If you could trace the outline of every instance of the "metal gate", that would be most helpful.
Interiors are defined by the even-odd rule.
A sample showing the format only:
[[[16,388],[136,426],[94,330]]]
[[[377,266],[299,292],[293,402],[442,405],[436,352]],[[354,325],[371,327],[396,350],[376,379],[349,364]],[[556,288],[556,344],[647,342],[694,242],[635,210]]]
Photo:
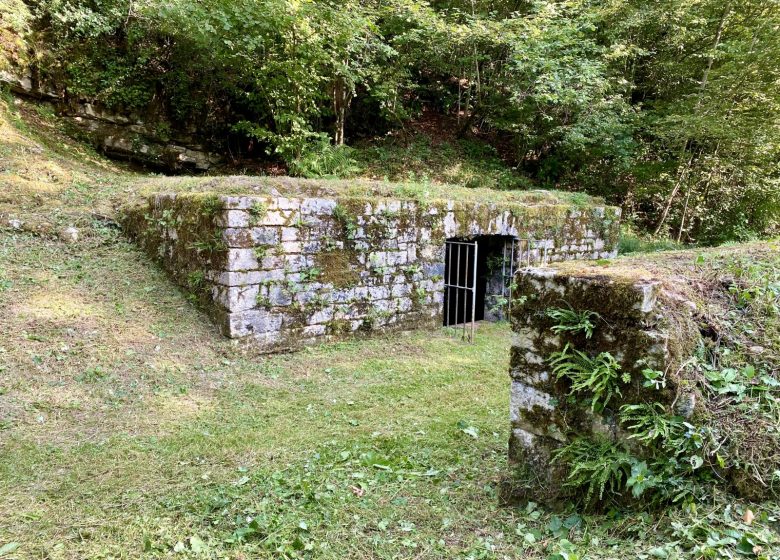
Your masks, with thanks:
[[[506,310],[507,314],[511,311],[513,282],[514,284],[516,246],[517,238],[514,237],[505,241],[502,258],[502,297],[506,299]]]
[[[444,302],[445,316],[445,325],[449,326],[462,324],[463,331],[462,338],[470,342],[474,342],[475,327],[477,276],[477,242],[446,241],[445,298]],[[466,327],[470,321],[470,328]]]

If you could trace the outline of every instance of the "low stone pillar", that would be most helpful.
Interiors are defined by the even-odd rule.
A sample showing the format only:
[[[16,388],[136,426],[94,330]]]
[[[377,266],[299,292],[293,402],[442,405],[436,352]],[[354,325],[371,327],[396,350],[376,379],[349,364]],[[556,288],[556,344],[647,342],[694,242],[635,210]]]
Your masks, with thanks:
[[[617,421],[617,412],[622,404],[642,402],[642,396],[652,390],[651,401],[671,403],[686,389],[676,373],[681,363],[694,352],[700,338],[691,303],[665,289],[664,285],[645,272],[579,264],[565,263],[547,268],[529,268],[518,271],[511,310],[512,325],[510,415],[511,419],[510,462],[522,472],[515,493],[517,497],[551,503],[566,497],[567,468],[553,461],[555,451],[575,437],[606,437],[615,439],[625,437]],[[627,382],[620,384],[621,395],[614,396],[603,408],[593,408],[586,394],[572,394],[570,379],[556,379],[550,359],[554,353],[563,351],[567,345],[592,357],[607,351],[619,364]],[[550,316],[550,309],[563,309],[591,313],[592,333],[554,328],[561,323]],[[644,387],[646,368],[665,372],[666,387],[660,390]]]

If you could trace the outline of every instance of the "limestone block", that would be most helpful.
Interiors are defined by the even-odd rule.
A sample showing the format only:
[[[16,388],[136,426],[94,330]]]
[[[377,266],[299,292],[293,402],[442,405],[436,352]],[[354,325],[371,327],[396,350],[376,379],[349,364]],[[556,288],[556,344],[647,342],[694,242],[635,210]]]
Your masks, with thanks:
[[[269,205],[269,199],[257,197],[241,196],[223,196],[221,198],[226,209],[246,210],[254,207],[257,205]]]
[[[368,294],[370,298],[375,300],[386,299],[390,297],[390,290],[385,286],[378,286],[374,287],[370,287],[368,290]]]
[[[565,480],[567,473],[564,467],[550,468],[549,459],[560,446],[575,438],[625,438],[615,421],[614,413],[623,404],[652,401],[670,404],[674,400],[679,387],[687,384],[669,376],[665,389],[644,388],[642,370],[649,367],[663,371],[679,371],[679,367],[695,350],[699,335],[698,326],[690,311],[675,309],[673,321],[664,320],[664,311],[677,304],[668,299],[659,281],[631,272],[612,271],[608,268],[583,266],[578,268],[526,268],[518,271],[511,315],[513,334],[510,355],[510,419],[512,430],[510,441],[510,459],[531,471],[541,484],[526,497],[533,499],[553,500],[566,497]],[[628,376],[628,382],[620,381],[620,395],[614,395],[603,412],[594,412],[587,398],[571,398],[571,382],[566,378],[555,378],[549,360],[553,353],[562,351],[568,345],[591,357],[607,351],[620,363],[620,372]],[[596,325],[591,338],[579,332],[553,331],[556,321],[546,313],[552,306],[596,313]],[[652,391],[650,400],[643,394]]]
[[[254,284],[245,286],[227,286],[215,285],[212,289],[212,296],[215,302],[221,305],[226,309],[230,311],[241,311],[253,308],[256,304],[259,291],[259,286]]]
[[[252,335],[277,331],[281,328],[283,316],[282,314],[265,310],[247,310],[228,314],[227,321],[228,336],[232,338],[239,338]]]
[[[223,238],[229,247],[245,248],[260,245],[274,245],[279,243],[280,237],[278,229],[273,227],[258,227],[254,228],[226,228],[223,232]]]
[[[302,335],[309,337],[317,337],[322,336],[326,334],[327,329],[326,325],[322,324],[315,324],[313,325],[308,325],[302,329]]]
[[[215,270],[205,272],[206,279],[214,283],[229,286],[243,286],[249,284],[258,284],[264,279],[263,272],[259,271],[237,272],[232,272]]]
[[[300,228],[294,227],[281,227],[281,241],[283,242],[298,241],[299,238]]]
[[[219,215],[215,220],[219,226],[227,228],[245,228],[250,226],[250,217],[249,213],[243,210],[226,210]]]
[[[227,271],[246,271],[258,269],[259,266],[255,252],[251,249],[229,248],[227,254],[227,258],[225,267]]]
[[[286,211],[296,211],[301,209],[302,205],[301,200],[297,199],[282,197],[277,197],[272,200],[271,206],[268,206],[272,209],[276,209]]]
[[[307,322],[309,325],[322,324],[326,323],[330,321],[334,318],[334,308],[331,306],[329,306],[324,308],[313,313],[309,318]]]
[[[392,297],[396,298],[399,297],[408,296],[412,291],[411,285],[404,283],[398,284],[393,285],[391,292]]]
[[[263,225],[270,226],[281,226],[287,224],[292,218],[292,212],[286,211],[280,211],[278,210],[274,211],[268,210],[262,218]]]
[[[267,287],[267,296],[271,305],[274,306],[287,306],[291,304],[293,299],[292,294],[283,286],[278,284],[274,284]]]
[[[303,250],[303,243],[295,241],[285,241],[281,243],[281,247],[283,252],[289,254],[301,253]]]
[[[307,198],[302,201],[300,210],[305,214],[322,215],[331,215],[337,204],[335,200],[320,198]]]

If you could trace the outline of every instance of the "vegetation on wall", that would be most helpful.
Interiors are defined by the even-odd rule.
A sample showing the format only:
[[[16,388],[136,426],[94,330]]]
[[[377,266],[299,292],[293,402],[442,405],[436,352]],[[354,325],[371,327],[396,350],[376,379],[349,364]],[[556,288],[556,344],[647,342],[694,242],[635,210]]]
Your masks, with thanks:
[[[19,0],[0,2],[4,28],[28,37],[36,79],[58,89],[66,99],[82,98],[116,109],[154,114],[181,129],[193,129],[226,151],[256,154],[282,162],[301,175],[354,174],[357,159],[339,146],[394,131],[421,117],[423,108],[449,117],[457,137],[473,136],[488,140],[515,169],[540,185],[582,189],[618,202],[643,229],[687,242],[716,242],[749,238],[776,230],[780,213],[780,95],[776,80],[780,69],[780,6],[759,0],[630,2],[582,0],[541,1],[383,0],[330,2],[323,0],[44,0],[22,5]],[[500,181],[503,185],[515,187],[522,181]]]
[[[674,503],[692,507],[712,497],[717,486],[752,500],[777,499],[780,476],[780,438],[777,421],[780,409],[779,352],[780,281],[777,247],[769,245],[768,250],[746,255],[731,251],[720,254],[699,255],[692,270],[679,262],[665,264],[684,276],[708,302],[700,319],[703,335],[694,353],[663,372],[645,368],[638,381],[619,376],[620,362],[606,351],[592,357],[571,342],[548,358],[558,379],[566,379],[570,401],[600,413],[612,398],[613,405],[608,414],[622,435],[609,437],[601,433],[585,436],[574,429],[567,434],[568,442],[557,451],[555,461],[569,470],[566,484],[583,504],[600,508],[619,507],[631,501],[643,508]],[[579,333],[581,342],[588,331],[577,330],[592,313],[552,307],[546,314],[556,322],[550,329],[557,333]],[[621,389],[629,380],[646,388],[641,394]],[[738,550],[752,550],[747,541],[734,543]]]

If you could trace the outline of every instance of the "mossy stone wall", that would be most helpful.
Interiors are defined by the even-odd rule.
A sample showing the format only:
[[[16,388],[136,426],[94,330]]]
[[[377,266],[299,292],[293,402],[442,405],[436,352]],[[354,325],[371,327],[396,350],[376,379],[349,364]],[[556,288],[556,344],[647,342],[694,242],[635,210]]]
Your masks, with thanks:
[[[472,202],[401,200],[376,197],[346,196],[317,197],[231,196],[203,193],[195,194],[159,194],[125,211],[125,229],[165,266],[174,279],[208,308],[226,336],[251,339],[264,350],[293,349],[311,341],[338,338],[361,332],[441,326],[444,289],[445,239],[466,239],[481,235],[498,235],[532,239],[530,249],[519,243],[517,261],[562,260],[577,258],[607,258],[615,255],[619,224],[619,210],[608,207],[576,207],[566,204],[491,204]]]

